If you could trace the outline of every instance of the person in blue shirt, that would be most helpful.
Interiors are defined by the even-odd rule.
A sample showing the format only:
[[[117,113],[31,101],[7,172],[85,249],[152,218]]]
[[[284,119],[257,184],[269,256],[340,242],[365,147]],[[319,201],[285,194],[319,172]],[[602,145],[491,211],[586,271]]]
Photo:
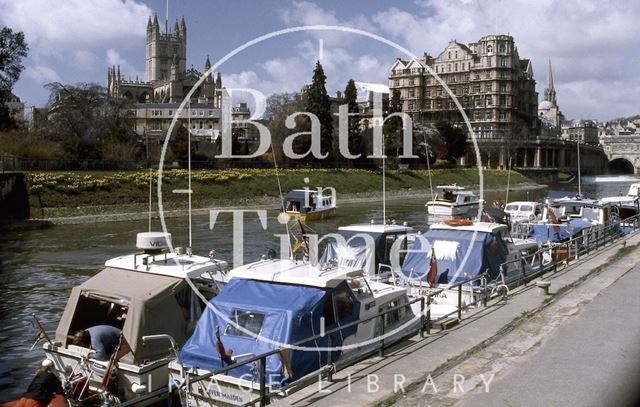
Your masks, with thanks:
[[[73,336],[72,343],[79,346],[88,347],[90,346],[95,352],[93,357],[98,360],[108,360],[116,349],[120,340],[121,330],[115,327],[108,325],[96,325],[79,331]]]

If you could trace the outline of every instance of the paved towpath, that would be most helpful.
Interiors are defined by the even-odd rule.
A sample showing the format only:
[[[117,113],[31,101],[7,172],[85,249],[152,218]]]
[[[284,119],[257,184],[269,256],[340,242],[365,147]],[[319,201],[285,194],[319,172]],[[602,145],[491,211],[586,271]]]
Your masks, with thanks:
[[[599,250],[597,255],[587,256],[544,278],[550,281],[552,295],[560,290],[563,294],[554,296],[552,302],[546,301],[548,297],[540,296],[533,284],[514,291],[506,303],[499,303],[464,316],[461,324],[451,329],[434,334],[425,339],[415,338],[399,347],[387,351],[385,358],[373,357],[336,373],[332,383],[324,382],[313,384],[279,401],[275,401],[275,405],[309,406],[368,405],[397,403],[401,405],[451,405],[466,401],[465,397],[472,392],[480,392],[488,380],[500,381],[499,372],[511,366],[507,361],[516,359],[535,349],[571,316],[577,313],[600,292],[620,279],[640,262],[640,250],[632,251],[622,260],[594,272],[625,244],[632,245],[640,243],[640,234],[636,234]],[[513,331],[521,332],[519,345],[504,345],[509,352],[490,354],[484,352]],[[529,327],[531,332],[521,331],[529,321],[542,318],[549,318],[534,327]],[[628,331],[628,338],[638,338],[636,332]],[[474,362],[473,356],[486,359]],[[494,401],[489,399],[486,405],[492,405]],[[455,370],[460,366],[464,367],[462,371]]]

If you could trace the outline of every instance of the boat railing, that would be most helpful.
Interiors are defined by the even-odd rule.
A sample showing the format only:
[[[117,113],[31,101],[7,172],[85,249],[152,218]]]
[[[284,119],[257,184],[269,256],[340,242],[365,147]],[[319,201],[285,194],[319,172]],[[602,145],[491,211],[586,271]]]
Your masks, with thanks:
[[[536,252],[522,257],[530,258],[539,254],[544,255],[545,252],[552,253],[552,259],[550,264],[546,264],[540,259],[541,267],[532,273],[526,274],[526,268],[522,267],[523,273],[522,277],[526,286],[527,281],[551,269],[555,272],[560,267],[569,265],[574,260],[578,260],[581,256],[589,254],[600,248],[613,243],[624,236],[622,228],[631,229],[630,232],[634,232],[640,229],[640,214],[623,219],[617,219],[605,225],[592,227],[584,230],[579,236],[571,236],[567,241],[552,243],[542,248]],[[501,271],[505,272],[509,264],[520,262],[523,259],[518,259],[503,263]]]
[[[427,306],[427,297],[420,297],[408,301],[402,304],[381,311],[371,316],[342,325],[286,346],[282,346],[267,352],[253,356],[249,356],[224,367],[193,378],[186,372],[185,380],[175,387],[188,391],[193,384],[209,379],[215,376],[224,374],[243,365],[258,364],[260,381],[259,397],[248,402],[249,406],[258,402],[262,406],[266,405],[273,394],[284,392],[300,383],[295,381],[272,391],[266,383],[266,358],[292,348],[303,346],[311,342],[326,338],[328,342],[327,348],[333,348],[332,336],[345,330],[376,319],[380,319],[381,333],[380,338],[375,347],[371,349],[372,353],[377,351],[380,356],[384,356],[384,348],[389,345],[388,339],[385,346],[384,320],[387,314],[409,307],[413,304],[419,303],[421,311],[416,326],[406,330],[405,336],[413,335],[418,333],[423,337],[430,330],[431,324],[429,320],[430,312]],[[148,394],[125,402],[118,405],[120,407],[130,406],[165,395],[168,390],[164,387]],[[326,373],[327,380],[332,382],[333,368],[332,351],[328,351],[327,356],[327,361],[326,365],[307,375]]]
[[[243,365],[251,364],[259,366],[259,396],[245,404],[265,406],[274,395],[283,393],[300,384],[299,380],[273,390],[266,384],[266,361],[268,357],[289,349],[326,337],[328,342],[327,348],[332,348],[332,335],[378,318],[381,322],[382,334],[375,347],[363,357],[376,352],[383,357],[385,348],[384,319],[387,314],[403,309],[416,303],[420,303],[419,324],[406,332],[406,336],[418,333],[423,337],[430,334],[433,325],[455,314],[462,321],[462,312],[481,303],[486,307],[495,290],[488,284],[488,272],[443,288],[430,289],[426,294],[394,307],[384,310],[366,318],[345,324],[287,346],[283,346],[256,356],[250,356],[220,369],[192,378],[187,373],[182,383],[173,383],[174,388],[184,389],[188,392],[190,387],[194,384],[228,372]],[[550,247],[543,247],[535,252],[509,262],[502,263],[502,270],[511,263],[519,263],[522,268],[524,283],[541,274],[552,269],[555,273],[561,265],[565,267],[583,254],[588,254],[599,248],[613,243],[624,235],[619,231],[622,223],[634,231],[640,230],[640,214],[618,221],[599,229],[590,229],[580,236],[561,243],[555,243]],[[443,292],[452,290],[458,293],[456,309],[433,320],[431,318],[432,299]],[[141,402],[163,397],[171,390],[166,386],[140,397],[118,404],[122,407],[135,405]],[[332,382],[335,365],[330,350],[327,354],[327,364],[305,376],[311,378],[325,373],[327,381]],[[554,259],[548,264],[544,263],[542,257],[551,250],[565,250],[566,258]],[[530,274],[526,274],[525,262],[529,259],[535,260],[537,255],[539,268]],[[462,304],[463,290],[464,285],[470,287],[474,300],[468,303]],[[479,287],[472,284],[476,281],[480,281]],[[357,359],[349,361],[354,364]]]

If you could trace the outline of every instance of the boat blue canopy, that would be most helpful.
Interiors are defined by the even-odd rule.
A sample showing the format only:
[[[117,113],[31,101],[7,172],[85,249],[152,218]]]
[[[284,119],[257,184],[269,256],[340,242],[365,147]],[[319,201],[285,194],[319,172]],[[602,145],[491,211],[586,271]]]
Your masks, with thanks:
[[[559,233],[555,233],[553,224],[548,223],[548,224],[543,223],[531,224],[528,225],[527,237],[535,240],[540,243],[545,243],[550,242],[554,243],[567,241],[570,237],[574,238],[580,235],[582,231],[593,226],[592,224],[581,219],[572,219],[567,223],[562,223],[558,225],[560,229]]]
[[[453,284],[479,276],[487,270],[491,280],[496,279],[500,272],[500,266],[506,259],[508,249],[502,237],[489,232],[479,231],[447,229],[432,229],[416,239],[402,266],[402,273],[408,278],[426,281],[426,277],[430,267],[432,247],[436,250],[437,270],[436,283],[441,284]]]
[[[185,344],[181,353],[182,362],[185,366],[214,371],[224,367],[216,346],[215,328],[219,327],[221,340],[225,350],[233,350],[232,355],[252,354],[256,356],[281,347],[285,344],[292,344],[319,334],[321,317],[325,318],[325,331],[357,320],[359,315],[359,304],[345,282],[332,289],[328,289],[251,280],[232,279],[217,297],[211,300],[199,321],[193,334]],[[289,349],[287,355],[274,354],[268,357],[266,365],[267,384],[277,387],[308,374],[326,364],[328,352],[314,349],[328,346],[328,337],[304,344],[305,350]],[[249,380],[260,378],[257,374],[251,371],[251,364],[246,364],[225,373],[232,376]],[[355,326],[332,336],[333,346],[340,346],[344,338],[355,333]],[[334,361],[341,355],[336,351],[332,356]]]

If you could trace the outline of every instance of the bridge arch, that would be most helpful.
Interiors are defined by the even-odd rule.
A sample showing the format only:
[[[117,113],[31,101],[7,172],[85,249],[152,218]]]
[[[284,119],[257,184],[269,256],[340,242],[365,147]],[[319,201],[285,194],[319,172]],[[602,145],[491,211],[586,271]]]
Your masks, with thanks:
[[[612,157],[608,163],[607,168],[609,173],[618,174],[634,174],[638,172],[638,157],[632,162],[626,157]]]

